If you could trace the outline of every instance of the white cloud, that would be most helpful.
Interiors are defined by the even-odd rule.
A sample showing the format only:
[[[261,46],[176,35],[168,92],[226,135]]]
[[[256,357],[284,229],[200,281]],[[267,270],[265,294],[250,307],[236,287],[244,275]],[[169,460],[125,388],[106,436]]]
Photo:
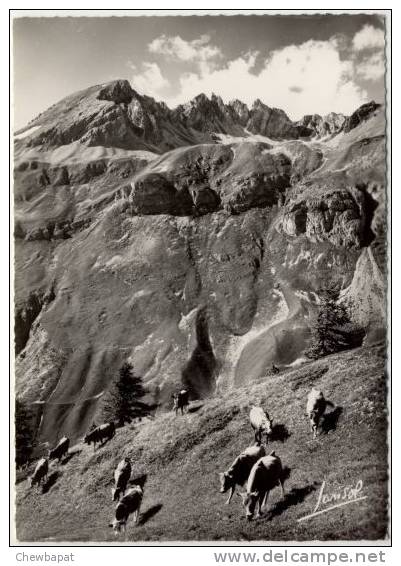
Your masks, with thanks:
[[[170,86],[169,81],[164,77],[158,64],[154,63],[144,62],[142,66],[143,70],[139,73],[135,73],[132,82],[134,88],[144,94],[151,95],[160,94],[162,91]],[[136,67],[131,64],[131,68],[136,72]]]
[[[149,51],[154,54],[163,55],[172,59],[188,62],[203,62],[210,61],[219,57],[222,55],[219,48],[209,44],[211,38],[207,35],[203,35],[198,38],[191,41],[187,41],[178,36],[170,37],[162,35],[151,42],[148,47]]]
[[[203,35],[190,41],[185,40],[178,36],[170,37],[163,35],[153,40],[147,48],[159,63],[144,63],[133,79],[133,86],[141,92],[164,99],[171,107],[187,102],[202,92],[209,96],[213,93],[220,95],[226,103],[236,97],[251,106],[257,97],[268,105],[284,109],[292,120],[296,120],[307,114],[313,113],[326,114],[332,111],[349,114],[362,104],[368,101],[368,94],[358,80],[376,81],[384,74],[383,31],[367,24],[352,38],[340,35],[325,41],[310,40],[300,45],[289,45],[271,52],[255,69],[256,57],[261,58],[261,53],[249,53],[227,61],[221,49],[211,43],[209,35]],[[169,61],[169,68],[174,64],[174,72],[181,71],[180,77],[170,83],[165,76],[162,63],[163,59]]]
[[[384,31],[369,25],[365,25],[360,31],[356,33],[353,39],[352,44],[355,54],[355,70],[360,79],[374,81],[380,79],[384,74],[384,48],[385,42],[384,35]]]
[[[179,94],[169,99],[168,104],[173,105],[185,102],[202,92],[209,95],[214,92],[222,97],[225,102],[237,97],[249,105],[258,97],[268,105],[284,109],[292,120],[300,119],[304,114],[315,113],[325,114],[332,111],[350,113],[367,100],[367,93],[353,81],[353,63],[349,60],[341,61],[336,41],[310,41],[298,46],[292,45],[271,53],[258,74],[251,72],[255,62],[256,54],[249,54],[228,62],[224,68],[209,68],[205,64],[200,71],[182,75],[179,82]]]
[[[371,25],[365,25],[360,31],[355,34],[352,44],[354,49],[357,51],[360,51],[366,49],[383,49],[385,44],[384,31]]]
[[[382,53],[375,53],[360,63],[356,65],[358,75],[365,80],[369,80],[374,81],[379,79],[383,76],[385,71],[384,62],[384,58]]]

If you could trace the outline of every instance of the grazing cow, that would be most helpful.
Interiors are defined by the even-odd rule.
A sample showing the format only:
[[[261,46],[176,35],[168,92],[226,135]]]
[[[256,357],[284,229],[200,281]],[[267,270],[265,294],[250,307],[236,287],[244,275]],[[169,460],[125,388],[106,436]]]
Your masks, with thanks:
[[[112,489],[112,500],[117,502],[120,498],[120,495],[124,495],[129,480],[131,476],[131,472],[132,470],[130,460],[129,458],[124,458],[120,462],[115,470],[114,475],[115,485]]]
[[[109,440],[114,437],[115,433],[115,425],[113,421],[109,423],[103,424],[97,427],[93,430],[86,434],[83,441],[89,445],[93,442],[95,451],[97,442],[102,443],[105,439]]]
[[[53,449],[49,451],[49,460],[57,458],[60,463],[60,461],[64,455],[68,454],[69,446],[70,442],[69,438],[65,437],[64,437],[58,442],[57,446]]]
[[[281,486],[282,496],[284,498],[283,474],[282,465],[280,459],[273,450],[270,454],[259,459],[253,466],[248,479],[246,493],[238,494],[242,497],[246,512],[246,518],[251,521],[258,504],[258,508],[256,518],[260,517],[263,509],[266,504],[269,493],[273,488],[279,485]]]
[[[128,519],[130,514],[134,514],[134,520],[136,524],[138,523],[141,504],[143,497],[143,489],[138,484],[129,490],[122,498],[117,505],[115,511],[115,516],[114,521],[108,525],[113,528],[115,535],[116,535],[122,530],[125,532]]]
[[[271,370],[271,374],[276,375],[274,374],[278,374],[280,371],[278,367],[273,363],[272,362]]]
[[[234,461],[228,471],[219,474],[221,484],[220,493],[226,493],[230,488],[230,494],[225,504],[229,504],[234,493],[236,485],[244,485],[255,462],[265,455],[265,447],[258,445],[254,446],[251,446],[245,449]]]
[[[189,404],[189,395],[187,390],[184,389],[177,393],[176,393],[172,396],[173,398],[173,410],[175,411],[176,415],[178,414],[178,410],[181,409],[181,414],[183,415],[184,414],[184,410]]]
[[[313,434],[313,438],[317,438],[317,433],[320,420],[325,411],[327,406],[335,407],[332,402],[325,400],[323,393],[318,390],[313,388],[309,393],[307,401],[307,405],[306,410],[308,416],[310,420],[311,430]]]
[[[263,408],[259,407],[253,406],[250,412],[250,421],[252,426],[254,430],[255,438],[255,442],[259,445],[262,441],[262,436],[266,437],[265,438],[265,442],[267,445],[269,435],[272,433],[272,420]]]
[[[38,462],[32,475],[29,479],[29,483],[32,488],[36,483],[39,487],[43,478],[46,482],[49,468],[49,461],[45,458],[41,458]]]

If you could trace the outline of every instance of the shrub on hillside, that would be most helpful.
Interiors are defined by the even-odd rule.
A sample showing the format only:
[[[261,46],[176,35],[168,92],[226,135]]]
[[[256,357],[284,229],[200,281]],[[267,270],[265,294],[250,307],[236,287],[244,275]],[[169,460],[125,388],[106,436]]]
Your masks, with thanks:
[[[32,420],[33,419],[32,415],[27,406],[23,401],[18,398],[17,397],[15,407],[15,456],[17,469],[18,468],[22,467],[30,461],[33,451],[35,443],[35,433]]]
[[[308,358],[317,359],[337,352],[361,346],[365,333],[363,329],[352,322],[344,305],[338,303],[339,291],[334,288],[323,289],[319,294],[320,302],[318,310],[316,315],[312,322],[312,327],[311,332],[312,338],[310,347],[305,353]]]

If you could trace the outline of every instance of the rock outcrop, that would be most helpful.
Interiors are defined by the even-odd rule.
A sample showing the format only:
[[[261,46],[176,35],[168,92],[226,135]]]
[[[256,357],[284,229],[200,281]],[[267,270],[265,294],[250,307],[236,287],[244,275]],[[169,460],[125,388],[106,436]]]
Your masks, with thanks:
[[[364,193],[353,187],[346,188],[341,186],[330,188],[330,186],[320,186],[316,183],[312,190],[307,188],[295,199],[290,199],[283,211],[281,229],[289,236],[298,236],[303,234],[312,242],[322,242],[327,240],[339,247],[343,246],[347,248],[359,248],[366,244],[364,240],[366,221],[366,210]]]
[[[100,100],[105,100],[113,102],[116,104],[129,104],[133,98],[136,93],[132,89],[128,81],[124,80],[118,80],[111,83],[100,89],[99,93],[97,97]]]
[[[359,108],[350,116],[344,121],[343,128],[343,132],[349,132],[363,122],[369,119],[373,115],[376,110],[382,106],[373,101],[372,101],[363,105]]]
[[[297,124],[313,131],[316,137],[324,137],[338,133],[342,128],[345,122],[346,118],[343,114],[338,114],[333,112],[323,117],[317,114],[309,115],[304,116]]]
[[[294,124],[288,117],[283,110],[275,108],[270,108],[258,99],[254,103],[250,111],[248,121],[246,126],[249,131],[256,134],[260,134],[275,139],[296,139],[300,137],[307,137],[312,134],[312,130],[303,125]]]

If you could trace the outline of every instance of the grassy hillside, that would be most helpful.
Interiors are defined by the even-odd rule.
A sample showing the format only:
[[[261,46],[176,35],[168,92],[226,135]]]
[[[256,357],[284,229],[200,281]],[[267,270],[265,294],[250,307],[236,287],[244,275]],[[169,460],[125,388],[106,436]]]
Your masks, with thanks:
[[[52,468],[48,482],[43,491],[29,488],[27,481],[20,481],[17,486],[17,536],[20,541],[99,541],[116,540],[108,524],[114,514],[111,491],[114,467],[123,456],[130,456],[133,463],[133,478],[140,478],[145,487],[140,525],[135,527],[129,522],[126,537],[120,535],[116,541],[188,541],[192,540],[243,541],[378,539],[386,537],[387,511],[387,425],[384,347],[376,345],[325,358],[265,379],[262,383],[239,389],[201,404],[194,404],[189,414],[176,417],[171,411],[155,419],[118,430],[115,438],[95,452],[85,445],[74,446],[67,462]],[[286,498],[280,502],[280,489],[270,494],[270,514],[259,520],[247,523],[240,498],[235,496],[229,506],[224,505],[226,496],[219,493],[218,472],[226,470],[241,450],[254,442],[248,416],[250,405],[261,402],[275,422],[274,437],[268,449],[275,449],[287,469]],[[316,504],[321,483],[325,480],[327,493],[348,485],[355,485],[361,478],[366,499],[301,522],[296,520],[312,512]],[[337,408],[338,422],[331,418],[325,420],[325,431],[313,441],[305,413],[306,396],[311,386],[320,387]]]

